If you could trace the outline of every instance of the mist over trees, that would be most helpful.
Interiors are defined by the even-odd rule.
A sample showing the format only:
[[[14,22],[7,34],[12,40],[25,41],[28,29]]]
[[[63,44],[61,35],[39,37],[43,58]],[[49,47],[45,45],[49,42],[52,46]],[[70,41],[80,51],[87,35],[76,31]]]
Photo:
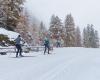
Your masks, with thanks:
[[[41,41],[43,41],[44,36],[46,29],[44,23],[42,22],[35,21],[34,16],[32,17],[26,8],[21,15],[20,20],[20,21],[17,26],[15,30],[16,32],[20,33],[20,34],[26,42],[30,45],[40,45],[41,43]]]

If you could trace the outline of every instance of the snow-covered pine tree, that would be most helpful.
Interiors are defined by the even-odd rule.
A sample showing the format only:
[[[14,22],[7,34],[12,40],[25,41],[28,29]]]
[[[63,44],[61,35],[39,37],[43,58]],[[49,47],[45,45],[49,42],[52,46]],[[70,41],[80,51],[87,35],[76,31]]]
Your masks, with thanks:
[[[99,37],[98,32],[99,31],[95,30],[95,36],[96,46],[94,47],[99,48],[100,44],[99,41]]]
[[[6,16],[4,9],[4,8],[3,4],[2,6],[3,0],[0,0],[0,27],[6,28],[5,24]]]
[[[94,29],[94,25],[92,23],[91,25],[91,34],[90,35],[92,40],[91,41],[91,47],[96,48],[100,47],[99,46],[99,40],[98,31]]]
[[[95,35],[95,31],[92,24],[90,26],[90,34],[89,41],[90,45],[89,43],[90,47],[91,47],[95,48],[96,46]]]
[[[83,43],[84,47],[90,47],[90,43],[91,45],[90,40],[90,36],[91,32],[90,27],[90,23],[89,25],[88,23],[86,28],[84,28],[83,33]]]
[[[83,46],[86,47],[87,47],[88,43],[87,45],[88,42],[88,38],[87,40],[88,35],[87,37],[87,31],[85,27],[83,30]]]
[[[43,41],[44,41],[46,35],[45,35],[47,31],[47,30],[43,22],[41,21],[39,29],[39,35],[40,45],[43,45]]]
[[[87,47],[90,48],[88,47],[97,48],[99,44],[98,34],[97,31],[92,27],[94,27],[92,23],[91,26],[89,23],[87,26],[83,31],[83,43],[84,47]]]
[[[49,30],[51,35],[53,39],[53,42],[54,46],[56,41],[61,39],[62,38],[63,30],[63,26],[61,20],[58,16],[52,15],[51,19],[50,26]]]
[[[24,1],[25,0],[3,0],[0,2],[0,6],[5,14],[4,18],[5,17],[5,21],[3,18],[3,21],[1,19],[1,22],[3,22],[2,24],[4,24],[3,28],[4,27],[6,26],[6,29],[13,30],[15,29],[19,21],[21,10],[22,12],[22,5]]]
[[[75,46],[77,47],[81,47],[82,46],[81,35],[80,28],[78,26],[75,30]]]
[[[64,40],[66,48],[67,47],[74,47],[75,45],[75,25],[74,20],[71,14],[69,14],[66,16],[65,23],[65,40]]]

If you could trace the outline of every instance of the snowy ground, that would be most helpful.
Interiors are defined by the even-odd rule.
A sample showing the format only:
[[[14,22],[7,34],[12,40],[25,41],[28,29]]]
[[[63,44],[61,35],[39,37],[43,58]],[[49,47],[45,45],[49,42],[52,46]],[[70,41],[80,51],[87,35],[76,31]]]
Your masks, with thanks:
[[[24,54],[25,57],[23,57],[15,58],[15,54],[11,53],[10,53],[7,55],[1,56],[0,54],[0,80],[100,80],[100,49],[96,49],[74,48],[57,48],[59,49],[54,49],[53,54],[45,55],[43,55],[43,52],[33,52]]]

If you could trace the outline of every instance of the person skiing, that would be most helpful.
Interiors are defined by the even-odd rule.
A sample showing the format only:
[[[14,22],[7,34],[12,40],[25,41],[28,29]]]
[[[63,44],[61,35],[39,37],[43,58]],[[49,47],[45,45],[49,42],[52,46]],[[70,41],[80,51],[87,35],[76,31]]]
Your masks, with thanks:
[[[49,53],[50,47],[50,43],[48,38],[47,37],[44,41],[44,45],[45,47],[44,52],[44,56],[48,48],[48,55]]]
[[[60,45],[60,41],[58,39],[56,43],[58,48],[59,47],[62,45]]]
[[[15,45],[17,49],[16,56],[17,57],[18,57],[18,53],[20,57],[23,57],[22,52],[21,41],[24,41],[22,40],[20,35],[18,35],[18,36],[15,40],[16,45],[15,43]]]

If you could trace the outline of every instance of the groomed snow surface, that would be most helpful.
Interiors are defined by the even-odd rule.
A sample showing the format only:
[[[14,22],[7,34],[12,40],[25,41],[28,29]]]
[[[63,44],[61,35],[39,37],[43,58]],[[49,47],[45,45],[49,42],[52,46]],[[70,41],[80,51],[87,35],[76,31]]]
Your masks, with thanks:
[[[100,51],[99,47],[98,49],[87,48],[89,49],[83,48],[55,48],[53,52],[50,52],[53,54],[49,54],[43,55],[43,52],[34,52],[26,53],[22,54],[26,57],[23,57],[15,58],[15,53],[9,53],[6,55],[0,55],[0,80],[100,80]]]

